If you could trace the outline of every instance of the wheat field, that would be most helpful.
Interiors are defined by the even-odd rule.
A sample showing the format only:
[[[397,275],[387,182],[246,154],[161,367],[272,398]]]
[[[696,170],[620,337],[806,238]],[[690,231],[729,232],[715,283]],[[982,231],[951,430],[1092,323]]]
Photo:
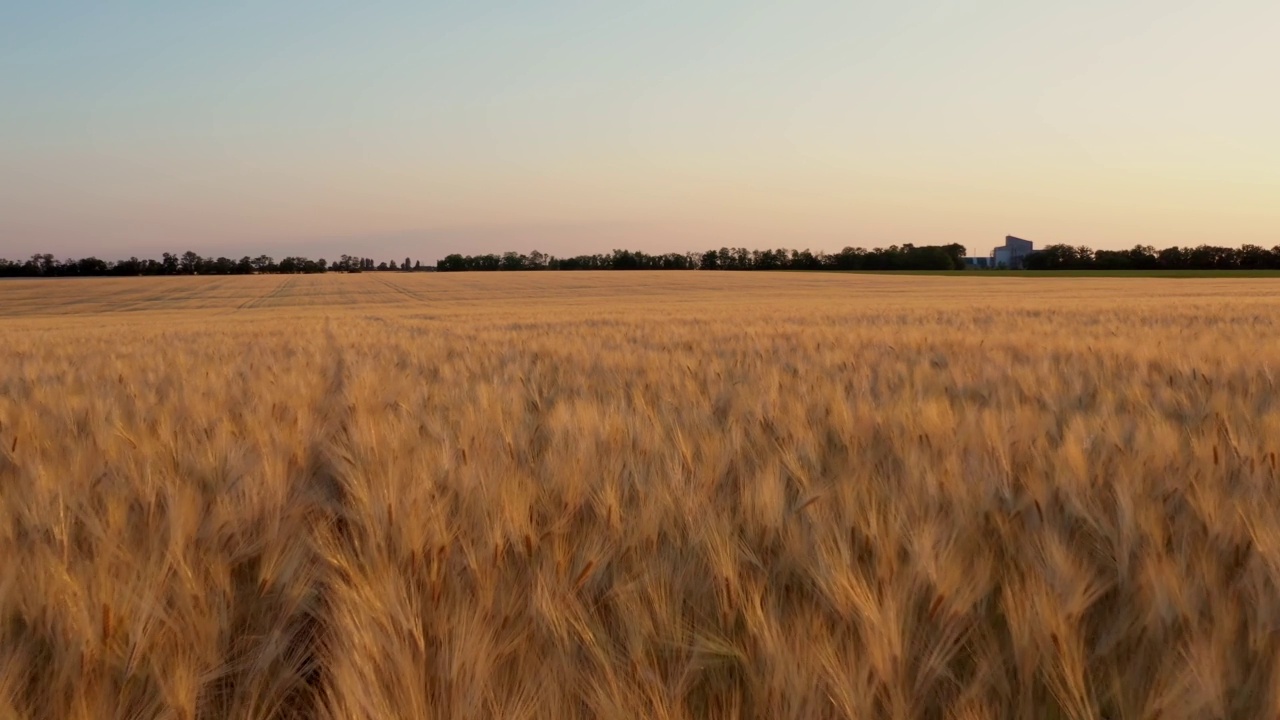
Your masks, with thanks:
[[[1055,279],[789,274],[622,273],[388,274],[0,282],[0,718],[1161,718],[1280,718],[1280,283],[1266,280]]]

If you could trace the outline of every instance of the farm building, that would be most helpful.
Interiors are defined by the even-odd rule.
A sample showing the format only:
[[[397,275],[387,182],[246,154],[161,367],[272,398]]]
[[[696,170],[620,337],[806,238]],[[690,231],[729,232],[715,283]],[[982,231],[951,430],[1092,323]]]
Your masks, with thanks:
[[[1012,236],[1006,236],[1004,245],[994,248],[989,257],[965,257],[966,266],[970,268],[983,269],[1021,269],[1026,256],[1033,253],[1033,242]]]

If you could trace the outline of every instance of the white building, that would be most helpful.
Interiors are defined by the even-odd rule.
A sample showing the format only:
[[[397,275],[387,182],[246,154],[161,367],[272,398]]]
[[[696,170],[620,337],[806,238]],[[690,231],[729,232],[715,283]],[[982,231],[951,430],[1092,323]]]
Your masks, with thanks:
[[[991,255],[990,265],[995,268],[1012,269],[1021,269],[1026,256],[1033,252],[1034,247],[1032,242],[1012,236],[1006,236],[1004,245],[994,248]]]

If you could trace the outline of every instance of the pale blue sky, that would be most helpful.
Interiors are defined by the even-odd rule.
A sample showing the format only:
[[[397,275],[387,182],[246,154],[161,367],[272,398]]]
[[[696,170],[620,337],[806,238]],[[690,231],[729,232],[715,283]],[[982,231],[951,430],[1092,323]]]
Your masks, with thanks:
[[[1280,4],[1273,0],[1018,2],[936,0],[925,2],[543,2],[231,2],[8,2],[0,10],[0,254],[19,258],[37,251],[110,257],[194,249],[205,254],[358,252],[381,258],[534,249],[561,254],[629,247],[660,251],[739,245],[814,248],[959,242],[982,253],[1006,234],[1102,247],[1211,243],[1280,245]]]

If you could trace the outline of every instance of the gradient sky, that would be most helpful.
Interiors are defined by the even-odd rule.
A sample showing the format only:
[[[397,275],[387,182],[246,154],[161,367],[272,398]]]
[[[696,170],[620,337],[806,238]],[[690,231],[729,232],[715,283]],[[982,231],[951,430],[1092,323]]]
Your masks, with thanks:
[[[1103,248],[1200,243],[1280,245],[1280,3],[1275,0],[881,1],[648,0],[632,3],[560,0],[437,2],[43,0],[0,4],[0,257],[21,258],[36,252],[110,258],[191,249],[214,256],[254,253],[436,258],[444,253],[539,249],[556,255],[634,247],[656,252],[736,245],[822,249],[958,242],[983,255],[1006,234]]]

